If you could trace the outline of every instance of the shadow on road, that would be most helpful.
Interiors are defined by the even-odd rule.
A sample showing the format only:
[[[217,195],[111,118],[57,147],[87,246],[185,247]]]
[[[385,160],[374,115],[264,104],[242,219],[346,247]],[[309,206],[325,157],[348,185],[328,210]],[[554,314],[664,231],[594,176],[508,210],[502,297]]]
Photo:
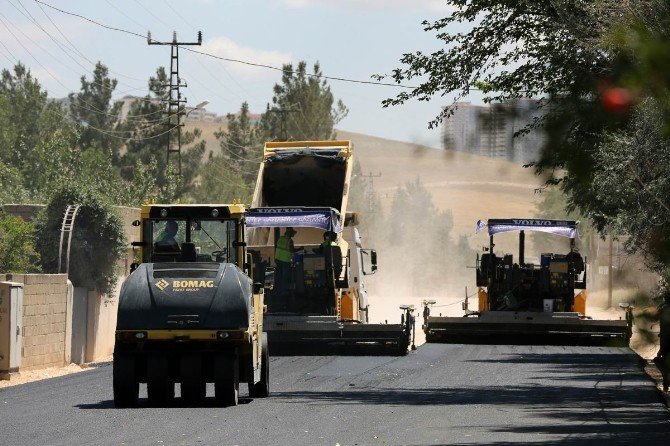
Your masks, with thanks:
[[[667,411],[659,406],[652,392],[641,392],[637,387],[580,387],[555,384],[547,386],[532,385],[524,386],[485,386],[473,388],[458,388],[442,387],[421,389],[399,388],[350,389],[331,391],[309,391],[275,392],[272,396],[285,404],[324,405],[424,406],[452,406],[455,411],[460,406],[483,406],[481,413],[499,411],[527,414],[526,421],[519,423],[513,419],[503,426],[497,424],[476,426],[473,430],[504,434],[538,435],[539,445],[631,444],[644,438],[644,445],[670,444],[670,424]],[[503,442],[491,442],[496,445],[519,444]],[[542,441],[545,436],[553,439],[547,442]],[[561,441],[552,441],[556,437],[563,437]],[[486,409],[485,406],[494,406],[494,409]]]
[[[636,356],[629,352],[623,354],[618,348],[615,352],[607,353],[600,353],[596,351],[592,353],[550,353],[546,352],[536,353],[510,354],[501,354],[502,358],[476,359],[465,360],[464,362],[471,363],[521,364],[542,364],[556,369],[562,371],[568,371],[568,368],[573,368],[583,373],[590,370],[600,371],[609,366],[635,366],[638,360]]]
[[[145,408],[149,407],[156,408],[181,408],[204,407],[213,407],[211,408],[223,407],[213,398],[206,398],[202,404],[194,405],[189,405],[185,404],[177,397],[172,404],[162,405],[161,406],[151,405],[147,399],[140,399],[137,408]],[[86,410],[94,409],[92,410],[116,409],[113,400],[105,400],[95,403],[88,403],[78,404],[73,407]],[[249,404],[254,399],[250,398],[239,398],[239,405]]]

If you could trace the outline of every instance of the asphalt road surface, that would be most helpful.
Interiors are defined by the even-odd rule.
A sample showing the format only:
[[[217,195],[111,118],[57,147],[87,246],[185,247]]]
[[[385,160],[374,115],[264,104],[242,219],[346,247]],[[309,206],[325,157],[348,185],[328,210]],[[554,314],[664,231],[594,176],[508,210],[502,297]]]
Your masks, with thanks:
[[[0,445],[162,444],[273,445],[420,445],[465,444],[508,445],[526,443],[549,445],[670,445],[670,418],[651,382],[642,372],[630,350],[593,347],[481,346],[437,345],[425,345],[406,357],[284,357],[271,360],[271,398],[244,401],[238,408],[188,407],[113,409],[110,364],[85,372],[0,390]]]

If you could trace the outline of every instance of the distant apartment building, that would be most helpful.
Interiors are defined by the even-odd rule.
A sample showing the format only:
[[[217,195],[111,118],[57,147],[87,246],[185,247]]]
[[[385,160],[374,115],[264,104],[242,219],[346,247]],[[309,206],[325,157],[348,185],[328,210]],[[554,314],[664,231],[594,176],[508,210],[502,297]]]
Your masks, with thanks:
[[[442,131],[442,143],[444,148],[495,158],[500,158],[522,164],[537,160],[545,138],[542,130],[533,130],[525,135],[514,137],[514,134],[528,125],[533,119],[541,116],[536,99],[519,99],[500,104],[490,105],[475,105],[469,102],[459,102],[454,105],[454,114],[444,121]]]
[[[189,107],[184,108],[184,121],[189,122],[200,122],[217,123],[221,123],[226,117],[220,116],[213,112],[208,112],[206,108],[202,108],[198,109]]]
[[[205,122],[220,123],[224,121],[226,117],[220,116],[213,112],[208,112],[206,108],[201,108],[197,109],[192,107],[184,107],[183,121],[188,122]],[[139,100],[146,101],[146,98],[127,95],[120,99],[121,104],[122,103],[120,111],[120,120],[125,120],[128,116],[132,106],[132,104]],[[155,104],[159,104],[161,100],[153,98],[150,101]]]

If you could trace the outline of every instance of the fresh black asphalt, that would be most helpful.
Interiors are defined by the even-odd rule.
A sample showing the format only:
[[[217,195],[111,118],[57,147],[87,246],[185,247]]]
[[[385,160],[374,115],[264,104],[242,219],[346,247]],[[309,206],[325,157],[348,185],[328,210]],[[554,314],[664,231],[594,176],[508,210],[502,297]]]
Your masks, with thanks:
[[[244,399],[238,408],[186,407],[115,409],[112,402],[111,367],[108,363],[89,371],[0,390],[0,445],[153,445],[427,445],[510,445],[529,442],[546,445],[670,445],[670,417],[652,383],[643,373],[635,355],[628,348],[455,345],[425,345],[405,357],[340,357],[324,356],[271,358],[271,398],[254,400]]]

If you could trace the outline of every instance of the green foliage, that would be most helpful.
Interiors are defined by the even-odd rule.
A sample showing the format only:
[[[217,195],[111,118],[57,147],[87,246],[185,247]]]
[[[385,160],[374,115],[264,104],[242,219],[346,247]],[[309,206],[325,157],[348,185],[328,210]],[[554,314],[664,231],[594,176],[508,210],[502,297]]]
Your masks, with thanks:
[[[31,273],[40,271],[39,262],[39,254],[35,251],[33,228],[31,224],[26,222],[19,217],[11,216],[0,210],[0,272],[11,273]]]
[[[243,102],[241,107],[239,115],[227,114],[228,127],[226,131],[221,130],[214,134],[219,141],[222,153],[221,158],[227,161],[228,169],[232,169],[240,176],[247,185],[251,185],[255,182],[263,151],[263,145],[267,138],[260,124],[254,123],[250,120],[248,102]],[[220,161],[215,163],[209,170],[222,168],[225,164]],[[226,175],[230,180],[230,174]],[[201,186],[206,183],[201,182]]]
[[[90,190],[83,190],[77,187],[66,186],[56,192],[44,211],[39,214],[35,224],[37,238],[36,245],[42,256],[41,263],[43,270],[48,273],[57,273],[60,235],[62,221],[67,205],[81,205],[75,223],[72,240],[69,273],[70,279],[75,286],[94,288],[104,293],[112,293],[118,277],[118,269],[117,262],[124,252],[126,244],[122,221],[107,200]]]
[[[629,126],[620,132],[606,135],[597,152],[596,171],[593,178],[593,187],[596,192],[599,213],[593,215],[595,223],[600,230],[608,224],[612,224],[618,232],[628,234],[626,245],[630,250],[642,252],[650,265],[661,273],[670,263],[670,174],[670,138],[663,132],[664,120],[664,110],[658,101],[648,98],[637,106]]]
[[[17,169],[10,165],[0,162],[0,189],[0,203],[26,203],[29,199],[28,191],[24,188],[22,175]]]
[[[230,203],[234,200],[240,200],[247,203],[251,202],[254,184],[244,179],[239,171],[231,167],[231,160],[222,156],[218,156],[210,158],[203,168],[199,179],[199,183],[191,194],[192,201],[199,203]]]
[[[122,178],[129,181],[133,178],[135,169],[142,165],[144,170],[152,169],[155,177],[156,190],[154,195],[168,202],[173,202],[193,189],[200,169],[202,158],[205,152],[205,141],[194,143],[202,134],[199,130],[182,133],[182,178],[176,182],[170,176],[175,176],[174,169],[168,169],[166,154],[168,139],[175,133],[176,117],[167,115],[163,99],[169,96],[168,88],[169,80],[164,68],[157,68],[156,76],[149,79],[150,94],[144,98],[133,103],[125,120],[117,125],[115,130],[117,134],[129,137],[125,144],[126,151],[115,164],[120,170]],[[170,161],[175,160],[176,154]],[[172,143],[176,146],[176,139]]]
[[[592,220],[600,232],[612,224],[632,237],[628,247],[648,253],[666,265],[670,257],[665,251],[665,226],[659,227],[659,198],[664,186],[659,178],[667,176],[666,154],[668,145],[661,142],[654,126],[670,130],[670,103],[668,93],[670,65],[670,5],[664,1],[621,2],[612,0],[590,0],[493,2],[489,0],[447,0],[447,4],[457,9],[450,16],[432,23],[424,22],[425,30],[435,33],[443,48],[429,54],[420,51],[403,55],[401,68],[395,69],[391,76],[398,82],[419,81],[420,86],[383,101],[385,106],[402,104],[412,99],[427,100],[438,94],[456,93],[456,100],[467,95],[471,86],[481,88],[487,103],[525,97],[540,97],[544,116],[529,125],[543,127],[548,137],[541,158],[535,165],[537,172],[562,172],[560,176],[550,175],[549,184],[559,184],[566,195],[569,210],[577,209]],[[639,114],[633,116],[625,112],[627,104],[617,108],[608,104],[606,99],[613,86],[624,86],[633,97],[653,96],[663,119],[647,117],[647,125],[641,124]],[[636,187],[631,171],[649,173]],[[447,107],[430,125],[435,125],[451,113]],[[466,26],[467,32],[453,32],[453,26]],[[650,133],[649,142],[642,138],[641,127]]]
[[[48,102],[47,93],[24,65],[18,63],[11,71],[3,69],[0,75],[0,161],[20,170],[24,167],[27,155],[38,142],[49,137],[52,132],[67,125],[57,104]]]
[[[121,101],[112,105],[112,94],[117,85],[117,80],[109,77],[107,67],[99,61],[95,67],[92,80],[88,81],[85,76],[81,76],[81,91],[69,94],[71,116],[80,128],[80,136],[79,143],[84,148],[95,147],[114,154],[114,159],[118,159],[118,153],[123,141],[113,133],[114,127],[118,119],[121,106]]]
[[[407,283],[411,285],[414,292],[419,293],[439,290],[443,291],[446,283],[454,285],[466,274],[466,265],[474,262],[475,254],[464,237],[454,241],[451,234],[453,227],[453,217],[451,211],[440,211],[435,207],[430,193],[418,178],[397,189],[385,222],[381,227],[386,236],[385,249],[380,253],[385,259],[398,259],[395,265],[389,267],[397,274],[401,275]],[[392,263],[392,260],[388,260],[383,263]]]
[[[308,74],[306,62],[302,61],[295,68],[290,64],[284,64],[281,84],[275,84],[272,105],[264,116],[263,124],[270,140],[326,140],[335,138],[334,126],[348,115],[348,109],[340,99],[336,102],[326,81],[318,77],[322,74],[318,62],[313,67],[312,77]]]

